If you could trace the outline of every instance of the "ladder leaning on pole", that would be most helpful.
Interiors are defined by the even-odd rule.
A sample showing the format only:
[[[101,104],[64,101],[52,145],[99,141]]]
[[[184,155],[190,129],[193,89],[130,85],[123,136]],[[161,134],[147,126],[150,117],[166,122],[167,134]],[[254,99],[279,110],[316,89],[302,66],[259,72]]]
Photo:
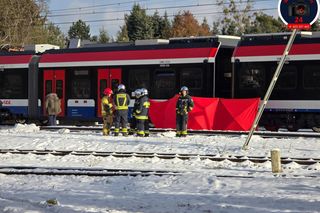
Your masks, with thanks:
[[[263,113],[269,99],[274,88],[278,78],[280,74],[286,59],[289,53],[294,41],[298,31],[297,29],[294,29],[287,44],[283,54],[279,63],[277,67],[276,71],[274,75],[267,91],[261,105],[260,106],[258,113],[255,118],[254,122],[252,126],[244,144],[242,148],[243,149],[245,150],[248,149],[248,146],[253,134],[257,127],[261,117]]]

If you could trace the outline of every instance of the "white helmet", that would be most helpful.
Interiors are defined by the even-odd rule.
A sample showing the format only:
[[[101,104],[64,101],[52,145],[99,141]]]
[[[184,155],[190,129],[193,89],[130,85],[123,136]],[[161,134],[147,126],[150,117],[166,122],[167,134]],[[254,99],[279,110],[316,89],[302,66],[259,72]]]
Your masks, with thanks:
[[[142,91],[142,95],[148,95],[148,90],[146,88],[142,88],[141,91]]]
[[[121,84],[119,85],[118,86],[118,91],[123,90],[125,90],[125,85]]]
[[[189,91],[188,87],[184,86],[182,87],[181,87],[180,91],[187,91],[188,92]]]
[[[139,98],[142,94],[142,90],[141,89],[137,89],[134,91],[135,97]]]

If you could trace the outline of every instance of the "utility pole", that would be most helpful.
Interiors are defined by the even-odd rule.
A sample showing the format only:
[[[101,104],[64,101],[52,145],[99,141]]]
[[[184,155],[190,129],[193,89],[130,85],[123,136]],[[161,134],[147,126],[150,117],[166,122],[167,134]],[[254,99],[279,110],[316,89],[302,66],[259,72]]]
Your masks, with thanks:
[[[245,150],[248,149],[248,146],[253,134],[257,127],[261,117],[274,88],[282,69],[286,59],[290,51],[298,31],[297,29],[294,29],[287,44],[283,54],[279,63],[277,67],[276,71],[274,75],[267,91],[264,98],[262,103],[256,116],[256,117],[244,144],[242,148],[243,149]]]

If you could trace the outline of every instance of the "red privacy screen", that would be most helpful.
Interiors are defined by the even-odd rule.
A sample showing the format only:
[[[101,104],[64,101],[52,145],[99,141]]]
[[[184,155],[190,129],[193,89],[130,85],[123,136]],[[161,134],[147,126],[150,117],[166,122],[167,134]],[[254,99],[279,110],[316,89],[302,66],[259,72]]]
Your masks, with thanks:
[[[195,105],[194,109],[189,115],[188,128],[196,130],[222,130],[245,131],[249,131],[257,113],[260,99],[230,99],[208,98],[193,97]],[[176,115],[175,113],[176,103],[178,96],[176,96],[166,101],[157,101],[151,100],[150,115],[151,120],[156,128],[175,128],[176,122]]]

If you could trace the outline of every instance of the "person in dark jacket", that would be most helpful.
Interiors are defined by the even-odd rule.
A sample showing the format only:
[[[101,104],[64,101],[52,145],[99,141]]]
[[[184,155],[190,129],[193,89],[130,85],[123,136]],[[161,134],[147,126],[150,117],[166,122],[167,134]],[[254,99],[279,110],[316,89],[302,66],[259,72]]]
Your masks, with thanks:
[[[193,107],[194,107],[194,103],[191,97],[191,96],[188,95],[189,91],[187,87],[185,86],[183,86],[180,91],[180,95],[177,101],[176,106],[176,136],[179,137],[186,137],[187,135],[188,112],[192,111]]]
[[[110,130],[113,122],[113,108],[111,94],[112,96],[113,92],[110,88],[106,88],[103,93],[104,95],[101,101],[101,113],[103,120],[103,135],[107,136],[108,135],[110,134]]]
[[[149,116],[149,112],[150,104],[148,96],[148,90],[144,88],[142,89],[141,90],[141,96],[139,99],[139,103],[136,110],[135,111],[135,116],[137,123],[137,136],[143,137],[145,136],[149,136],[149,122],[148,124]]]
[[[136,115],[136,111],[139,105],[139,100],[141,96],[141,89],[136,89],[134,92],[135,101],[132,113],[132,117],[130,121],[130,126],[129,135],[134,135],[136,133],[137,127]]]
[[[128,122],[128,109],[130,102],[130,98],[128,94],[127,94],[125,90],[125,86],[122,84],[121,83],[118,87],[118,91],[114,96],[114,101],[115,111],[115,120],[114,125],[115,123],[115,128],[114,135],[117,136],[119,135],[120,129],[120,123],[122,128],[121,131],[121,132],[123,136],[127,136],[128,134],[128,128],[127,130]]]

